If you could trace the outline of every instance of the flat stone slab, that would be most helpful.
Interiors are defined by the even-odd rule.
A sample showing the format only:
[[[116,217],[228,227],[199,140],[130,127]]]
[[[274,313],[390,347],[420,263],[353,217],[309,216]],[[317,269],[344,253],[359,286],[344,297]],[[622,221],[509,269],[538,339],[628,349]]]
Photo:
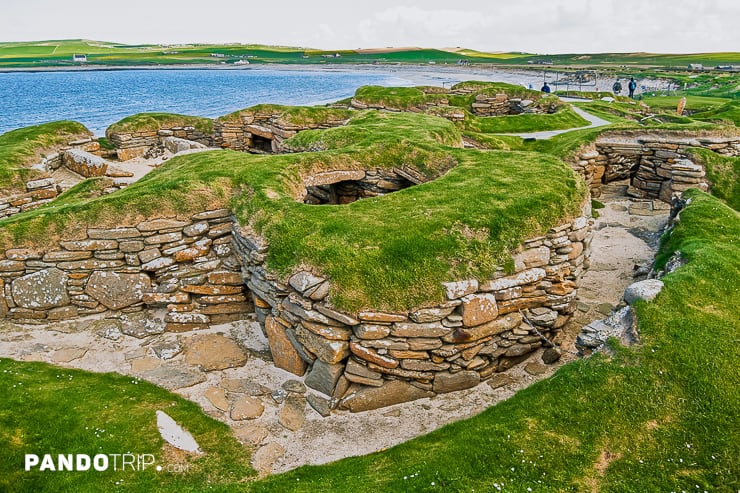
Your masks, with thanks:
[[[247,356],[243,349],[231,339],[221,335],[215,334],[207,334],[205,335],[192,337],[186,344],[185,355],[185,359],[187,363],[198,366],[205,371],[222,370],[228,368],[243,366],[247,360]]]
[[[174,390],[189,387],[205,381],[206,377],[202,372],[195,369],[184,367],[163,365],[152,370],[141,372],[140,376],[144,379],[169,390]]]
[[[156,411],[157,421],[157,427],[163,439],[178,449],[193,453],[202,453],[198,444],[192,435],[175,422],[171,417],[162,411]]]

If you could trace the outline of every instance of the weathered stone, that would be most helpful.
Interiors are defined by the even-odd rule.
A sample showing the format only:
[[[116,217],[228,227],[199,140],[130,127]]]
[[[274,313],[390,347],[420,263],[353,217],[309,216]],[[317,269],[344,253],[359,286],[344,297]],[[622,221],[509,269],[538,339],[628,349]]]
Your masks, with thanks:
[[[514,275],[509,276],[483,282],[480,286],[480,290],[485,291],[498,291],[509,288],[526,284],[531,284],[542,280],[546,275],[545,269],[540,268],[532,268]]]
[[[240,286],[214,285],[186,285],[180,289],[185,292],[202,295],[207,295],[211,296],[216,295],[228,295],[241,293],[244,287]]]
[[[333,170],[331,171],[314,173],[304,178],[304,184],[306,187],[330,184],[351,180],[361,180],[365,178],[365,172],[362,170]]]
[[[245,396],[236,400],[231,407],[230,414],[231,419],[236,421],[256,419],[262,415],[264,411],[264,405],[261,399],[249,396]]]
[[[107,240],[97,240],[87,239],[89,240],[65,241],[60,242],[60,246],[65,249],[77,251],[82,250],[92,251],[93,250],[110,250],[117,249],[119,245],[118,241],[109,239]]]
[[[181,240],[182,236],[181,232],[173,232],[169,233],[163,233],[145,237],[144,241],[146,245],[157,245],[175,242]]]
[[[387,368],[395,368],[399,366],[399,362],[392,358],[378,354],[377,352],[369,348],[364,347],[353,341],[349,343],[349,347],[352,353],[359,358],[365,361],[371,362],[377,365]]]
[[[62,153],[62,159],[64,166],[78,174],[85,177],[95,177],[105,175],[108,165],[106,161],[100,157],[79,149],[68,149]]]
[[[82,358],[86,354],[87,348],[71,347],[69,348],[65,348],[55,351],[51,359],[51,362],[56,364],[63,363],[68,363],[75,360]]]
[[[302,294],[308,290],[321,284],[325,279],[322,277],[317,276],[307,271],[300,271],[290,277],[289,284],[295,289]]]
[[[465,327],[473,327],[494,320],[498,314],[498,310],[494,294],[487,293],[485,294],[474,294],[468,295],[462,298],[461,313],[463,318],[462,322]]]
[[[47,319],[48,321],[67,320],[65,319],[76,318],[79,314],[78,307],[73,305],[69,305],[48,310]]]
[[[125,266],[124,262],[117,260],[105,260],[90,259],[85,260],[66,262],[59,262],[56,266],[60,269],[71,271],[86,270],[103,270],[114,269]]]
[[[145,304],[150,305],[179,304],[188,303],[190,300],[190,296],[188,293],[178,292],[172,293],[144,293],[142,296],[142,300]]]
[[[390,326],[385,325],[365,324],[354,326],[353,331],[356,336],[361,339],[371,340],[382,339],[388,336],[391,330]]]
[[[358,412],[367,411],[427,397],[432,397],[436,394],[430,391],[421,389],[407,382],[400,380],[391,380],[385,382],[383,386],[379,387],[357,387],[351,388],[347,396],[341,401],[340,406],[354,412]]]
[[[49,268],[16,279],[11,283],[11,288],[13,300],[16,305],[23,308],[40,310],[63,306],[69,304],[70,301],[66,287],[68,276],[65,272],[55,268]]]
[[[255,423],[239,427],[234,429],[234,436],[242,443],[247,443],[253,445],[260,445],[267,438],[269,431],[263,426]]]
[[[153,335],[163,333],[165,329],[163,321],[147,312],[139,312],[137,313],[125,314],[120,317],[122,333],[137,338],[144,338]]]
[[[156,358],[150,357],[144,357],[131,360],[131,373],[137,374],[148,371],[158,368],[162,364],[160,360]]]
[[[493,389],[500,388],[509,385],[513,384],[517,381],[514,378],[507,374],[503,373],[498,373],[491,378],[488,382],[488,385]]]
[[[227,209],[217,209],[215,210],[207,211],[195,214],[191,217],[193,221],[210,220],[219,219],[223,218],[227,218],[232,213]]]
[[[664,284],[663,282],[657,279],[648,279],[631,284],[631,285],[626,288],[623,297],[626,302],[631,305],[638,301],[644,301],[649,302],[655,299],[662,289]]]
[[[285,327],[275,321],[274,317],[268,316],[265,322],[265,329],[268,339],[274,365],[296,375],[301,376],[306,372],[307,365],[287,336],[285,332]]]
[[[550,249],[544,245],[539,247],[527,249],[520,253],[514,256],[514,263],[517,271],[548,265],[550,258]]]
[[[152,370],[141,372],[140,376],[146,380],[161,386],[169,390],[173,390],[193,386],[206,380],[206,376],[203,372],[193,369],[183,367],[163,365]]]
[[[437,349],[443,345],[441,340],[438,338],[408,338],[407,341],[409,345],[409,350],[414,350],[421,351]]]
[[[195,242],[192,246],[183,249],[175,252],[173,255],[173,260],[178,263],[187,262],[191,262],[198,258],[206,255],[210,250],[212,240],[205,238]]]
[[[150,346],[149,353],[154,355],[161,360],[167,360],[173,358],[182,352],[183,348],[181,343],[177,340],[163,340],[154,343]]]
[[[130,227],[123,227],[119,228],[106,229],[90,228],[87,230],[87,234],[90,239],[115,239],[136,238],[140,237],[141,234],[138,229]]]
[[[451,314],[455,307],[441,308],[436,307],[434,308],[426,308],[415,310],[409,314],[409,318],[413,321],[419,323],[435,322],[441,320]]]
[[[451,300],[461,298],[478,290],[479,284],[475,278],[467,280],[452,282],[442,283],[447,299]]]
[[[252,457],[252,466],[262,477],[271,473],[273,464],[285,453],[285,449],[279,444],[275,442],[270,442],[257,450]]]
[[[344,371],[344,365],[340,364],[329,364],[317,359],[314,362],[308,374],[305,379],[305,384],[309,387],[331,397],[337,382]]]
[[[303,394],[306,392],[306,385],[298,380],[288,380],[282,384],[281,387],[288,392],[298,393]]]
[[[439,322],[432,322],[430,323],[395,323],[391,329],[391,334],[396,337],[424,337],[422,338],[439,337],[444,336],[452,332],[453,329],[444,326]]]
[[[131,274],[101,271],[95,271],[90,275],[84,292],[110,309],[115,310],[120,309],[142,301],[143,293],[151,290],[151,281],[148,275],[142,274]]]
[[[345,314],[332,309],[320,303],[316,303],[314,306],[315,310],[326,316],[343,324],[350,326],[354,326],[359,324],[358,320]]]
[[[558,316],[558,312],[545,307],[536,307],[530,309],[529,312],[528,320],[536,325],[548,327],[554,323]]]
[[[319,414],[323,417],[328,417],[331,412],[331,401],[329,400],[313,394],[309,394],[306,398],[309,405]]]
[[[518,313],[513,313],[500,317],[487,323],[470,328],[459,328],[447,336],[442,337],[442,341],[450,343],[457,343],[475,341],[490,336],[498,334],[516,327],[522,322],[522,316]]]
[[[205,334],[207,335],[195,336],[188,341],[185,352],[185,360],[192,365],[197,365],[205,371],[220,370],[228,368],[243,366],[247,360],[247,356],[242,349],[233,340],[221,335],[215,334]]]
[[[208,274],[207,279],[208,282],[215,285],[223,285],[240,286],[244,284],[240,274],[236,272],[224,271],[216,271]]]
[[[288,396],[279,413],[277,422],[287,429],[292,431],[296,431],[302,427],[305,421],[306,415],[305,417],[306,397],[293,394]]]
[[[433,387],[434,392],[439,393],[443,393],[475,387],[480,381],[480,375],[474,371],[462,371],[455,373],[442,372],[436,374],[434,378]]]
[[[347,341],[352,333],[351,329],[346,328],[334,327],[307,321],[303,321],[302,324],[305,328],[317,335],[330,340],[342,340]]]
[[[561,352],[559,348],[555,347],[550,347],[545,350],[542,355],[542,359],[543,363],[548,364],[552,364],[558,361],[561,356]]]
[[[116,149],[117,157],[119,161],[126,161],[142,156],[149,150],[150,146],[135,146],[137,147],[120,148]]]
[[[345,358],[350,354],[349,345],[346,341],[328,340],[313,333],[299,324],[296,328],[296,335],[299,342],[309,351],[314,354],[323,361],[329,364],[336,364]]]
[[[426,360],[411,359],[401,360],[401,366],[403,369],[415,371],[443,371],[449,368],[451,364],[444,362],[440,363],[436,363],[432,361]]]
[[[232,393],[245,394],[252,396],[259,396],[269,394],[270,392],[269,388],[251,380],[240,378],[225,378],[221,380],[221,387],[228,392]]]
[[[209,387],[204,393],[204,397],[216,408],[224,412],[228,411],[230,406],[227,398],[226,393],[223,389],[216,387]]]
[[[406,320],[406,315],[397,313],[393,313],[370,311],[363,311],[358,314],[359,319],[363,322],[380,323],[384,323],[401,322]]]

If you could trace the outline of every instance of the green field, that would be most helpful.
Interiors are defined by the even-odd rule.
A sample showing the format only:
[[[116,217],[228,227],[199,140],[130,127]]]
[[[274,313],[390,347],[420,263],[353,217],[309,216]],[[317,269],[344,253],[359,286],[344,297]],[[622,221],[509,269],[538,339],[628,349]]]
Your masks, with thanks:
[[[217,64],[232,64],[243,59],[253,63],[314,64],[365,64],[372,63],[455,64],[460,61],[476,64],[527,65],[536,67],[544,61],[559,66],[586,66],[616,68],[626,65],[633,67],[676,67],[685,69],[689,63],[700,63],[709,68],[719,65],[740,65],[740,52],[675,55],[642,53],[540,55],[516,52],[504,53],[489,53],[463,49],[453,52],[434,49],[417,48],[398,50],[318,50],[293,47],[278,47],[259,45],[230,44],[144,45],[125,45],[102,41],[80,40],[52,40],[46,41],[15,43],[0,43],[0,68],[39,67],[73,67],[72,54],[87,54],[87,66],[106,65],[128,66],[133,65]],[[220,54],[224,57],[215,57],[211,54]]]

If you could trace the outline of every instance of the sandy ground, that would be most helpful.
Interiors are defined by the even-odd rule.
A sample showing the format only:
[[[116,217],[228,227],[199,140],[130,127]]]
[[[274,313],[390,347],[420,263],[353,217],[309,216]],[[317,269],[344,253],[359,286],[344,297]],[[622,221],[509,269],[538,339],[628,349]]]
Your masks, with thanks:
[[[473,416],[529,385],[550,375],[562,364],[575,358],[574,338],[583,324],[604,317],[602,313],[620,302],[623,289],[633,281],[634,266],[651,264],[658,237],[657,231],[665,221],[667,213],[656,216],[640,216],[628,213],[634,202],[623,195],[627,185],[623,182],[607,185],[601,198],[606,205],[595,222],[591,269],[583,277],[579,291],[579,311],[557,340],[564,350],[562,359],[555,365],[543,366],[538,354],[526,362],[476,388],[357,414],[337,410],[324,419],[307,404],[304,410],[305,420],[298,430],[292,431],[279,423],[279,414],[283,406],[281,396],[272,397],[286,382],[302,379],[274,367],[269,360],[267,343],[257,322],[247,320],[190,333],[166,333],[142,339],[121,335],[111,338],[94,319],[49,326],[20,326],[4,322],[0,326],[0,357],[40,361],[98,372],[111,371],[136,376],[155,368],[186,369],[200,376],[199,383],[158,382],[182,396],[198,403],[206,413],[230,425],[247,446],[263,450],[279,450],[268,461],[265,471],[280,472],[306,464],[319,464],[384,449],[436,429],[448,423]],[[207,333],[220,333],[239,343],[250,356],[243,367],[206,372],[186,363],[183,352],[168,360],[157,358],[154,348],[175,344],[184,347],[190,338]],[[207,390],[222,387],[223,379],[239,379],[257,389],[254,393],[264,406],[264,412],[257,419],[242,421],[232,420],[227,409],[219,409],[206,396]],[[230,404],[239,398],[241,394],[227,393]]]

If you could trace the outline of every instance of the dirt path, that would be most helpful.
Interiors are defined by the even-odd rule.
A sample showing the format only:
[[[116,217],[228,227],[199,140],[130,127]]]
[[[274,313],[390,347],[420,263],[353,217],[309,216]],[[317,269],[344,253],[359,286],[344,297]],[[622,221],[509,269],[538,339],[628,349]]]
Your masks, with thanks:
[[[206,413],[230,425],[243,443],[257,447],[258,466],[264,473],[285,471],[305,464],[319,464],[384,449],[436,429],[448,423],[470,417],[511,396],[518,390],[552,374],[563,363],[573,359],[572,342],[583,324],[604,316],[599,312],[619,303],[624,288],[633,281],[633,266],[650,264],[657,241],[656,231],[667,215],[637,215],[643,204],[623,197],[626,182],[606,186],[602,199],[606,204],[595,224],[591,268],[581,282],[577,315],[558,340],[567,351],[556,365],[543,365],[538,354],[528,361],[476,388],[357,414],[337,410],[324,419],[302,399],[315,391],[303,388],[300,378],[276,368],[270,363],[267,343],[258,324],[247,320],[190,333],[164,333],[139,339],[117,331],[113,320],[90,319],[44,326],[20,326],[0,321],[0,356],[29,361],[38,361],[99,372],[111,371],[145,378],[198,403]],[[194,339],[206,334],[220,334],[239,345],[250,356],[243,367],[204,372],[186,358],[188,348]],[[255,419],[233,420],[229,408],[244,398],[253,398],[264,410]],[[301,409],[290,421],[280,417],[287,405],[287,395],[297,396]]]

